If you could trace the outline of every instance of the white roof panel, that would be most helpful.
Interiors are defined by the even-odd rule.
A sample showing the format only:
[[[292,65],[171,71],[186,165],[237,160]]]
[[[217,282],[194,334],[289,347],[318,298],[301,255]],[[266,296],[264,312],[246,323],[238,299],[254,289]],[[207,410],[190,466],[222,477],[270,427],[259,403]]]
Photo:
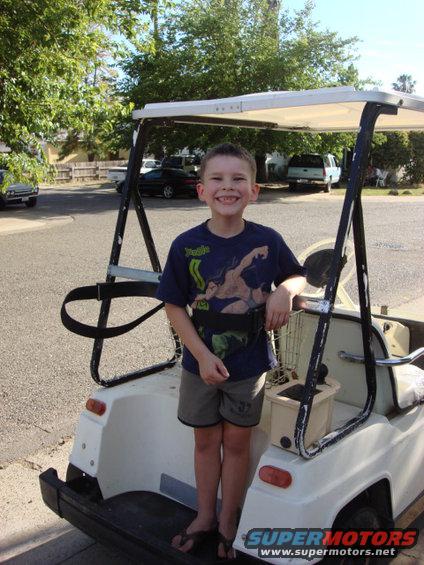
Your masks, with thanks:
[[[317,132],[334,131],[357,131],[363,107],[369,101],[398,107],[398,115],[380,115],[376,125],[376,130],[424,130],[424,98],[395,91],[357,91],[352,87],[334,87],[313,90],[266,92],[212,100],[203,100],[146,104],[145,109],[133,111],[133,119],[154,118],[171,118],[178,122],[207,122],[211,119],[236,120],[242,125],[254,127],[259,123],[264,127],[271,127],[278,130],[293,130]]]

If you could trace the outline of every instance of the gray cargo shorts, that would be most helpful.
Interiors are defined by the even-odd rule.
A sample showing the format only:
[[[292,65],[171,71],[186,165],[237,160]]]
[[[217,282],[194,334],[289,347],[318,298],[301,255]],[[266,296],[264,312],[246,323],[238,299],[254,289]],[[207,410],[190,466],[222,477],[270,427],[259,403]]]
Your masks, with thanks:
[[[182,369],[182,373],[179,396],[178,419],[186,425],[197,428],[216,425],[224,420],[232,424],[243,427],[252,427],[257,425],[260,420],[264,395],[266,373],[255,377],[237,381],[228,381],[215,385],[207,385],[199,376]]]

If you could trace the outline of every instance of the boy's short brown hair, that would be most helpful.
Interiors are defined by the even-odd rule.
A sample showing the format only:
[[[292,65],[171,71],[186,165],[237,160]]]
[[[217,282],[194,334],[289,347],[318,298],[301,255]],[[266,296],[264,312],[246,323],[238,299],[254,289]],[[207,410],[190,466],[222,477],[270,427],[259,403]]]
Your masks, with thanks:
[[[203,179],[207,163],[211,159],[219,155],[235,157],[245,161],[248,163],[252,174],[252,181],[256,183],[256,178],[257,168],[255,160],[249,151],[242,147],[231,143],[223,143],[208,150],[202,159],[199,173],[200,179]]]

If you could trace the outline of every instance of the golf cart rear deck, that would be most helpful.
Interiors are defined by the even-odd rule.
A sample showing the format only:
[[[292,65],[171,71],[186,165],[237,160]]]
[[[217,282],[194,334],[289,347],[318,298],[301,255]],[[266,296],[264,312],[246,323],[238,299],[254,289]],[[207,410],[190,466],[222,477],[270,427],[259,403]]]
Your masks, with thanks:
[[[91,367],[93,379],[104,387],[94,392],[90,406],[81,415],[66,481],[59,480],[54,469],[40,475],[42,494],[48,507],[97,539],[118,546],[137,559],[149,554],[149,562],[215,562],[214,548],[211,554],[182,555],[168,545],[171,536],[190,521],[195,509],[195,484],[192,463],[193,438],[191,430],[178,423],[175,416],[178,398],[180,343],[174,334],[175,355],[161,364],[105,381],[98,372],[104,338],[116,334],[116,328],[106,328],[111,298],[131,293],[153,297],[161,267],[136,183],[150,128],[179,122],[303,131],[351,131],[359,128],[352,169],[323,298],[306,297],[297,317],[301,324],[296,368],[289,367],[284,348],[277,351],[285,378],[291,368],[291,377],[304,385],[293,433],[292,451],[271,443],[271,403],[266,400],[260,425],[254,430],[249,481],[235,545],[243,559],[258,558],[258,549],[246,547],[246,534],[253,528],[277,528],[388,527],[424,489],[422,473],[424,413],[420,386],[422,375],[418,368],[409,373],[401,368],[423,355],[424,323],[418,321],[371,316],[361,192],[374,125],[378,117],[378,129],[424,129],[424,99],[397,93],[357,92],[349,87],[300,92],[267,93],[220,100],[149,105],[133,114],[139,120],[122,197],[106,283],[69,295],[64,302],[97,296],[102,303],[97,329],[71,321],[64,305],[61,317],[71,330],[95,339]],[[307,434],[308,422],[312,416],[318,379],[322,366],[342,386],[336,396],[329,431],[310,445]],[[152,272],[140,271],[118,265],[130,199],[132,197],[152,266]],[[353,229],[360,309],[334,307],[350,228]],[[262,468],[281,470],[290,475],[291,483],[283,488],[260,478]],[[137,279],[136,283],[115,283],[116,277]],[[289,562],[291,558],[263,558],[264,562]],[[366,510],[366,520],[359,525],[355,522]]]

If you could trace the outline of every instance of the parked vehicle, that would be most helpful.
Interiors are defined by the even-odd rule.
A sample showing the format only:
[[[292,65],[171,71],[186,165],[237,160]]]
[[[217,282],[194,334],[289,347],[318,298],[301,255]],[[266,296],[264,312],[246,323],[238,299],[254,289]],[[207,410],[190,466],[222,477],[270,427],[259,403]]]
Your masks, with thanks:
[[[0,168],[0,209],[4,209],[7,205],[12,204],[24,203],[28,207],[32,207],[36,206],[38,193],[39,193],[39,187],[24,183],[14,182],[6,186],[5,181],[6,170]]]
[[[216,544],[202,546],[197,554],[184,554],[169,545],[172,537],[193,519],[196,509],[192,430],[176,420],[180,378],[181,341],[170,332],[173,354],[157,364],[105,378],[99,371],[104,339],[120,335],[157,313],[162,303],[125,326],[106,327],[112,298],[129,294],[154,298],[162,267],[138,189],[140,155],[153,125],[181,123],[197,123],[206,115],[207,124],[309,132],[332,131],[358,131],[357,139],[335,243],[331,249],[315,249],[305,260],[310,285],[324,289],[319,296],[307,292],[301,297],[287,327],[269,335],[281,365],[269,373],[267,393],[260,424],[253,430],[249,475],[234,547],[239,553],[238,563],[311,564],[330,554],[320,534],[340,529],[365,532],[382,529],[383,539],[391,538],[393,525],[424,491],[424,363],[424,315],[418,311],[416,317],[372,313],[361,193],[374,126],[383,130],[424,129],[424,98],[405,93],[358,91],[349,86],[309,91],[260,93],[226,99],[150,104],[133,114],[137,122],[137,138],[131,153],[128,181],[122,195],[106,282],[69,292],[61,309],[62,320],[69,330],[94,339],[90,371],[99,387],[90,397],[80,417],[66,478],[61,480],[53,468],[40,474],[41,493],[49,508],[91,536],[120,549],[142,563],[215,564]],[[153,270],[149,271],[131,268],[118,264],[131,197]],[[337,304],[350,233],[353,239],[359,307],[352,300]],[[97,327],[72,320],[65,307],[69,301],[93,299],[102,301]],[[313,554],[283,552],[309,549],[301,544],[313,529]],[[193,254],[193,272],[200,284],[205,284],[199,273],[198,249],[187,251]],[[351,559],[346,551],[330,562],[347,563]],[[282,554],[269,553],[270,535]],[[296,533],[297,544],[284,543]],[[380,537],[376,548],[387,547]],[[133,281],[115,282],[115,276]]]
[[[162,161],[162,166],[165,167],[181,169],[187,172],[197,173],[200,168],[200,157],[196,155],[188,155],[178,156],[177,155],[165,157]]]
[[[330,192],[332,185],[338,185],[341,174],[341,169],[338,165],[336,158],[330,154],[318,155],[320,154],[302,154],[300,155],[295,155],[289,160],[287,175],[287,181],[289,184],[289,190],[295,191],[297,187],[307,185],[318,185],[323,187],[325,192]]]
[[[181,195],[197,196],[196,186],[198,181],[197,177],[180,169],[164,168],[157,168],[140,176],[139,185],[139,194],[161,195],[165,198],[169,199]]]
[[[119,193],[122,192],[123,184],[124,183],[127,171],[127,166],[123,166],[121,167],[113,167],[108,170],[107,177],[110,180],[116,183],[116,188]],[[146,173],[153,169],[161,166],[161,162],[157,160],[151,159],[143,159],[142,166],[140,170],[140,174]]]

